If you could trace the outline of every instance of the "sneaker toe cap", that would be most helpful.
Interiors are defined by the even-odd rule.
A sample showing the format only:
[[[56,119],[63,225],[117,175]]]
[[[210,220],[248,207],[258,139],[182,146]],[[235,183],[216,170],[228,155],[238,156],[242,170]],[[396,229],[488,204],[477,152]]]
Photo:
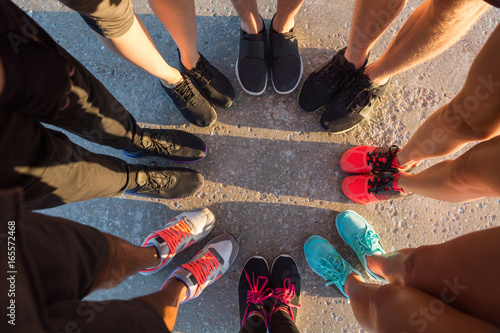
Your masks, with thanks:
[[[359,176],[353,176],[347,177],[343,179],[341,184],[341,188],[344,194],[352,201],[356,203],[365,205],[373,202],[375,197],[368,192],[368,179],[370,176],[361,175]]]

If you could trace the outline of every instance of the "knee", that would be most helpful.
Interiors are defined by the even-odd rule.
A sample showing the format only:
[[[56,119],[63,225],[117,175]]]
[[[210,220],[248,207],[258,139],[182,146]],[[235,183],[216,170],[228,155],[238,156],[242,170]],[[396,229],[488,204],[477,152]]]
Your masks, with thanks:
[[[404,316],[400,316],[394,315],[402,312],[408,305],[408,289],[407,287],[388,284],[379,288],[372,294],[370,302],[370,309],[373,316],[373,327],[377,327],[377,331],[384,332],[390,330],[390,327],[404,327],[400,321],[404,321]],[[387,318],[393,318],[389,322]]]
[[[420,267],[420,263],[428,260],[429,256],[432,256],[431,250],[432,246],[427,245],[425,246],[421,246],[412,250],[406,257],[403,262],[403,268],[402,277],[403,285],[413,287],[417,286],[419,283],[419,273],[427,271],[424,267]]]
[[[481,105],[481,110],[479,110],[479,103],[477,107],[473,107],[466,102],[468,101],[457,97],[441,110],[438,121],[441,123],[444,130],[443,137],[447,132],[454,136],[463,138],[472,141],[482,141],[490,139],[498,134],[498,124],[494,115],[498,113],[496,110],[498,106]],[[492,114],[493,116],[489,118],[488,114]],[[491,112],[487,111],[492,108]]]

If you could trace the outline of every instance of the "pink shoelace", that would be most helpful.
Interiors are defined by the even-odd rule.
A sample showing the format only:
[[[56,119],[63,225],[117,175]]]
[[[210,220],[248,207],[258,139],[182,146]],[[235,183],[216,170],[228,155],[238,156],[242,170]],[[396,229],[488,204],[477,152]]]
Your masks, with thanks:
[[[294,317],[293,313],[291,309],[292,307],[299,308],[301,304],[297,305],[291,304],[291,300],[295,297],[295,286],[291,283],[289,278],[286,278],[283,283],[283,288],[276,288],[274,296],[276,300],[272,310],[271,315],[277,311],[282,309],[289,313],[291,317],[292,321],[294,321]],[[276,308],[276,302],[279,300],[287,306],[285,307],[281,306]]]
[[[254,311],[248,313],[248,311],[250,304],[260,305],[262,307],[265,300],[273,296],[273,291],[271,288],[265,289],[268,282],[268,278],[264,276],[258,276],[257,279],[252,271],[252,281],[245,269],[245,276],[250,286],[250,289],[247,294],[247,307],[242,321],[242,325],[244,324],[248,316],[253,313],[256,312],[263,314],[265,322],[267,323],[267,318],[266,314],[264,310],[262,312]],[[259,287],[259,282],[262,282],[260,288]]]

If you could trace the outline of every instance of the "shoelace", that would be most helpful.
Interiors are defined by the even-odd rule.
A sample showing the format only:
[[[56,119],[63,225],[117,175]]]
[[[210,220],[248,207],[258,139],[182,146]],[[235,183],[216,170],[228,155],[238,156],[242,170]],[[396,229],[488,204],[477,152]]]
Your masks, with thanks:
[[[336,74],[337,76],[341,71],[343,78],[347,77],[348,74],[346,70],[335,61],[331,61],[326,67],[324,71],[321,72],[318,78],[318,81],[328,90],[326,91],[331,91],[333,85],[333,81]]]
[[[155,236],[164,239],[168,246],[170,251],[167,258],[169,258],[175,255],[178,244],[182,242],[184,238],[191,234],[191,229],[185,221],[181,220],[176,224],[168,229],[155,232]]]
[[[289,313],[291,317],[292,321],[294,321],[294,317],[293,313],[291,309],[292,307],[299,308],[301,304],[297,305],[291,304],[292,299],[295,297],[295,285],[291,283],[289,278],[286,278],[283,283],[283,288],[279,287],[275,289],[275,293],[274,296],[276,300],[271,313],[271,317],[274,312],[278,310],[283,309]],[[285,304],[287,307],[276,307],[278,300]]]
[[[162,154],[169,154],[170,150],[174,150],[177,145],[180,145],[175,137],[171,135],[167,135],[160,133],[152,133],[148,131],[144,131],[149,133],[150,139],[147,143],[150,143],[146,146],[143,147],[149,151],[156,151]]]
[[[381,174],[376,176],[372,179],[368,181],[368,193],[371,193],[376,194],[380,192],[389,191],[394,191],[394,183],[393,185],[394,179],[395,181],[394,176]]]
[[[205,65],[204,61],[201,57],[200,59],[200,67],[197,67],[192,70],[198,78],[204,80],[207,85],[209,84],[212,79],[214,75],[214,73],[210,72],[209,68]]]
[[[178,86],[174,88],[174,90],[184,102],[194,105],[196,104],[195,94],[190,84],[189,79],[185,78],[184,79]]]
[[[319,258],[319,266],[323,271],[323,275],[329,280],[325,285],[328,286],[333,284],[342,280],[344,275],[346,266],[342,258],[338,255],[333,256],[330,254],[327,259],[325,258]]]
[[[268,282],[268,278],[263,276],[258,276],[256,280],[253,271],[252,274],[252,281],[251,281],[247,272],[245,270],[245,276],[250,286],[250,290],[247,293],[247,306],[242,322],[242,326],[245,322],[247,317],[250,304],[260,305],[263,307],[262,303],[273,295],[273,289],[270,288],[266,289],[265,288]],[[264,319],[267,324],[267,319],[266,312],[262,311]],[[260,288],[259,287],[259,281],[263,281]]]
[[[379,240],[379,236],[374,232],[371,230],[366,230],[366,232],[362,235],[358,235],[356,236],[356,240],[354,240],[353,244],[355,248],[355,252],[359,254],[360,253],[362,252],[362,247],[367,249],[369,252],[367,253],[371,253],[376,246]]]
[[[379,97],[368,85],[368,87],[360,81],[367,78],[362,77],[365,75],[360,75],[356,76],[351,85],[345,92],[346,92],[343,97],[347,100],[352,100],[351,106],[355,110],[362,108],[369,104],[373,98],[377,98]]]
[[[197,259],[181,266],[191,272],[195,278],[198,283],[197,289],[196,293],[203,288],[204,285],[211,273],[211,272],[216,270],[220,266],[219,262],[209,249],[206,253],[204,253]]]
[[[378,148],[367,154],[367,164],[372,166],[372,173],[376,174],[382,172],[395,172],[399,171],[396,168],[392,167],[392,163],[398,151],[398,147],[394,145],[389,148],[387,152],[381,152],[379,148]]]
[[[157,166],[157,162],[151,162],[146,170],[144,170],[147,177],[147,182],[141,187],[148,189],[153,190],[170,187],[173,183],[174,179],[170,173],[154,170]]]

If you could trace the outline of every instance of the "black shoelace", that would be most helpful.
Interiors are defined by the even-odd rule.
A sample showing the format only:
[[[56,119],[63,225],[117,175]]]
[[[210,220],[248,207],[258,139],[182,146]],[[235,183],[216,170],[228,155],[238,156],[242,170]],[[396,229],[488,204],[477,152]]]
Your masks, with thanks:
[[[188,79],[184,78],[184,79],[178,86],[174,88],[174,90],[184,102],[194,105],[196,104],[196,100],[195,97],[196,95],[192,88],[190,83]]]
[[[174,182],[175,180],[172,175],[167,171],[156,170],[157,166],[157,162],[151,162],[148,168],[144,170],[147,177],[147,181],[142,187],[143,189],[152,190],[156,190],[166,188],[168,189]]]
[[[369,193],[378,194],[379,192],[392,191],[394,192],[394,185],[393,187],[394,177],[391,175],[382,174],[375,177],[371,180],[368,180],[368,191]]]
[[[387,152],[381,152],[380,149],[376,149],[370,153],[367,154],[367,164],[372,166],[372,173],[377,174],[381,172],[397,172],[398,170],[392,166],[392,162],[396,155],[398,151],[398,147],[394,145],[390,147]],[[382,160],[385,159],[385,161]]]
[[[347,71],[335,61],[330,61],[325,68],[320,74],[318,78],[319,82],[330,91],[333,87],[334,79],[336,75],[339,75],[339,71],[343,77],[343,81],[347,75]]]
[[[146,131],[150,134],[150,138],[149,145],[144,147],[146,150],[151,151],[157,152],[161,154],[170,154],[170,151],[175,150],[179,143],[176,137],[172,135],[168,135],[161,133],[153,133]]]
[[[212,79],[214,75],[205,64],[203,60],[203,59],[200,58],[200,67],[197,67],[192,70],[198,78],[203,80],[208,85]]]

